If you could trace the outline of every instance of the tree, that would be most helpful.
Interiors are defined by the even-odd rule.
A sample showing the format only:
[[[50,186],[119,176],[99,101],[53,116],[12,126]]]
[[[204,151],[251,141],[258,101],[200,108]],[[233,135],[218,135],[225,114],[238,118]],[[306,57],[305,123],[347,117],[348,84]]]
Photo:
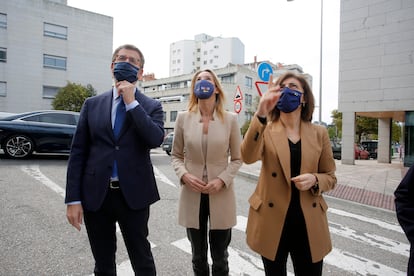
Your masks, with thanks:
[[[52,104],[53,109],[57,110],[61,110],[74,111],[79,112],[86,98],[96,95],[96,90],[89,84],[85,87],[80,84],[73,83],[69,81],[65,87],[60,88],[55,98],[53,99]]]
[[[377,139],[378,135],[378,120],[377,118],[365,117],[357,115],[356,118],[356,132],[355,134],[357,138],[357,142],[361,141],[361,137],[364,136],[368,137],[371,139]]]

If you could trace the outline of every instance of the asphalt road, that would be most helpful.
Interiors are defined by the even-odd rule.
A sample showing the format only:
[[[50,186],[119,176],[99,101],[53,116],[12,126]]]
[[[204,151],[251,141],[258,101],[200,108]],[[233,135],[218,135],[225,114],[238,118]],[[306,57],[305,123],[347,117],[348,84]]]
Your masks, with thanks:
[[[93,275],[93,261],[84,227],[79,233],[67,223],[65,215],[65,206],[63,202],[67,160],[66,156],[34,156],[27,160],[11,160],[0,157],[0,222],[1,226],[0,245],[0,275]],[[397,222],[394,212],[327,197],[329,208],[328,215],[334,248],[332,252],[325,258],[324,275],[406,275],[406,265],[408,260],[409,244]],[[151,211],[149,238],[152,244],[158,275],[192,275],[190,247],[186,238],[185,229],[177,224],[177,203],[179,195],[178,181],[170,164],[170,157],[161,151],[155,151],[152,157],[161,196],[161,200],[152,206]],[[247,199],[253,190],[255,182],[239,175],[236,179],[238,225],[233,230],[232,241],[229,250],[231,275],[264,275],[260,257],[246,246],[244,232],[248,209]],[[133,275],[121,235],[119,235],[118,243],[117,262],[119,269],[119,275]],[[289,263],[291,276],[293,271]]]

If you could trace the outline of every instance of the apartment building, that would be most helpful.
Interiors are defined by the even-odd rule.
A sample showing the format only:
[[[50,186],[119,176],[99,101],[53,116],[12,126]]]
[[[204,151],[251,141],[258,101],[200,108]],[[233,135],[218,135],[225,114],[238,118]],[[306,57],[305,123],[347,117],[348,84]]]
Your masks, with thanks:
[[[343,113],[342,160],[343,164],[354,164],[355,120],[357,115],[378,119],[378,163],[391,163],[391,128],[393,120],[401,123],[404,132],[402,144],[404,148],[404,166],[414,165],[414,64],[413,60],[414,38],[413,22],[414,18],[414,0],[398,1],[393,0],[375,1],[341,0],[340,33],[340,48],[338,110]]]
[[[243,43],[237,38],[231,38],[213,37],[206,34],[199,34],[194,37],[194,40],[184,40],[175,42],[170,44],[170,56],[169,75],[170,77],[193,73],[198,70],[208,68],[213,70],[225,67],[229,64],[244,64],[245,49]]]
[[[111,17],[82,10],[68,6],[66,0],[0,0],[0,112],[22,112],[40,109],[51,109],[51,102],[60,87],[64,87],[68,81],[84,85],[90,84],[99,92],[105,91],[112,86],[109,68],[113,42],[113,18]]]

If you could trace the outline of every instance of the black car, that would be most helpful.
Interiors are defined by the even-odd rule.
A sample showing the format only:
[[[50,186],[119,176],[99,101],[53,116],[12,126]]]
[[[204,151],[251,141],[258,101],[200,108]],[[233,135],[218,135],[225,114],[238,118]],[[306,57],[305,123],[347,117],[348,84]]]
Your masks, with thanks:
[[[336,142],[331,140],[331,145],[334,159],[341,160],[341,144],[340,144]]]
[[[77,112],[50,110],[36,111],[23,113],[10,116],[0,119],[0,146],[3,150],[5,155],[12,158],[26,158],[34,152],[39,153],[69,153],[73,137],[79,117],[79,113]]]
[[[162,149],[169,155],[171,154],[173,141],[174,133],[169,133],[164,139],[164,140],[162,144]]]

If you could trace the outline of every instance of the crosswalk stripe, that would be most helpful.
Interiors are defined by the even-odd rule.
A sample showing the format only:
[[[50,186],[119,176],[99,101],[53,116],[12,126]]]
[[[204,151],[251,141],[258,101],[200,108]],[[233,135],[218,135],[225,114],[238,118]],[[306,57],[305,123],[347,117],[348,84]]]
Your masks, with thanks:
[[[352,253],[334,248],[324,259],[324,263],[337,267],[348,272],[355,273],[355,275],[378,275],[395,276],[399,275],[401,276],[406,275],[406,273],[382,264],[357,255],[353,254]]]
[[[369,223],[385,229],[391,230],[396,232],[403,233],[402,228],[397,224],[392,224],[379,220],[371,218],[366,217],[361,215],[350,213],[342,210],[331,208],[329,208],[328,211],[329,212],[337,215],[349,217],[355,219]]]
[[[389,239],[388,238],[372,234],[366,233],[357,234],[357,231],[343,225],[331,222],[328,223],[332,226],[329,227],[331,233],[340,236],[359,242],[363,242],[364,244],[397,254],[405,256],[409,256],[410,248],[409,244]]]

